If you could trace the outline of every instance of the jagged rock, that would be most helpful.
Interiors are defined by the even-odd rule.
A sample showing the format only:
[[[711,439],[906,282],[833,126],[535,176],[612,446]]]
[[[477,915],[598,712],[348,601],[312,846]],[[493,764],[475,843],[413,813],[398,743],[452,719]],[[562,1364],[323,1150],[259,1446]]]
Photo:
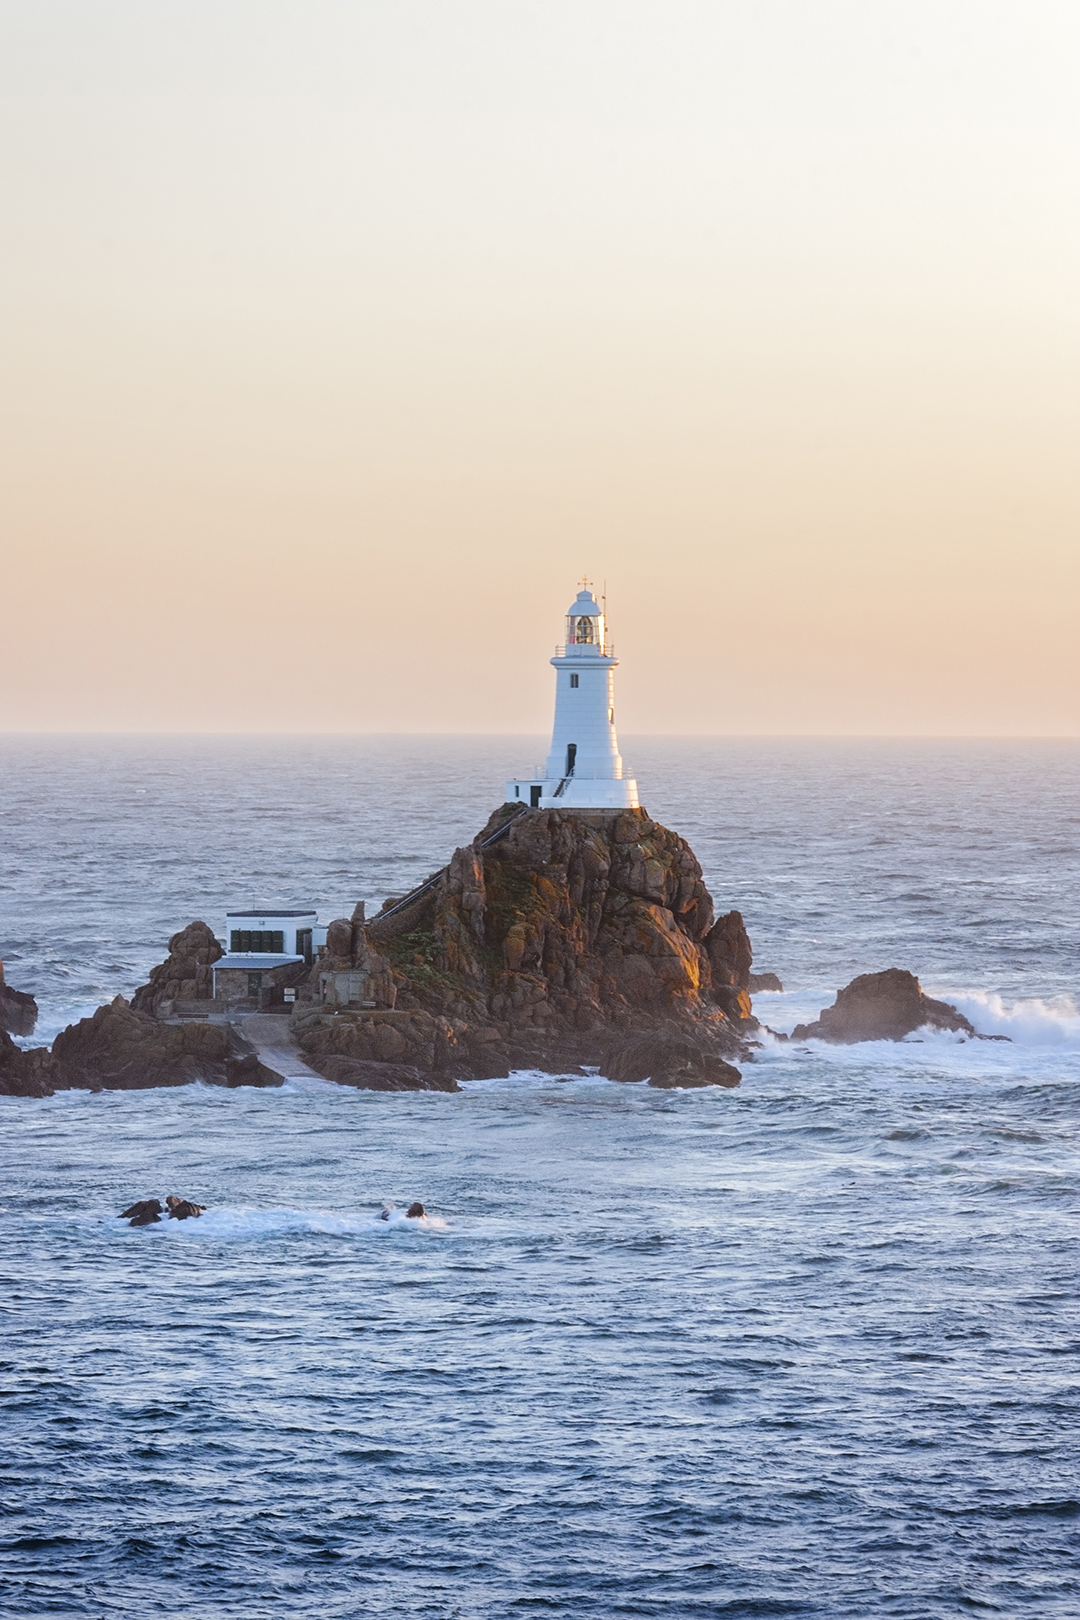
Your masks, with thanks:
[[[916,976],[908,971],[892,968],[879,973],[860,975],[839,991],[834,1005],[822,1011],[817,1022],[797,1026],[788,1039],[798,1041],[814,1038],[843,1044],[877,1040],[900,1040],[918,1028],[931,1027],[975,1036],[976,1032],[970,1022],[952,1006],[924,995]]]
[[[170,1195],[165,1201],[170,1219],[182,1220],[192,1218],[197,1218],[206,1211],[206,1206],[202,1206],[190,1201]]]
[[[233,1052],[226,1056],[224,1062],[224,1085],[230,1088],[245,1087],[276,1087],[283,1083],[282,1075],[262,1064],[255,1050],[251,1049],[241,1052]],[[237,1035],[233,1045],[243,1038]]]
[[[336,919],[328,925],[326,942],[322,959],[326,965],[339,966],[349,966],[352,957],[353,923],[347,919]]]
[[[740,990],[749,990],[750,970],[753,958],[751,944],[740,912],[733,910],[718,919],[708,931],[704,943],[710,962],[714,984],[734,987]]]
[[[387,1092],[424,1091],[458,1092],[461,1088],[454,1080],[446,1076],[432,1073],[422,1073],[418,1068],[406,1064],[360,1059],[337,1055],[309,1055],[307,1061],[316,1071],[332,1082],[361,1089]]]
[[[393,916],[376,917],[363,933],[366,947],[389,961],[396,993],[396,1007],[320,1013],[310,988],[298,998],[293,1025],[300,1047],[314,1068],[330,1057],[360,1064],[394,1064],[455,1080],[500,1076],[526,1066],[564,1072],[600,1065],[614,1032],[664,1029],[668,1042],[681,1033],[695,1049],[699,1075],[707,1071],[706,1055],[721,1061],[745,1052],[745,1037],[756,1029],[745,984],[751,951],[739,913],[732,913],[713,929],[713,905],[696,859],[685,841],[638,810],[589,815],[502,807],[472,843],[455,852],[447,868]],[[325,952],[309,976],[309,986],[345,948],[344,924],[330,931]],[[690,1073],[686,1053],[656,1071]],[[349,948],[355,957],[358,933],[351,927]],[[505,837],[482,847],[505,827]]]
[[[27,992],[16,990],[6,984],[3,963],[0,961],[0,1031],[23,1037],[32,1034],[36,1024],[38,1011],[35,998]]]
[[[740,1071],[722,1059],[706,1040],[676,1029],[657,1031],[631,1037],[610,1052],[601,1070],[609,1079],[625,1082],[647,1081],[651,1086],[669,1089],[714,1086],[733,1088],[740,1084]]]
[[[168,940],[169,955],[163,963],[151,970],[148,983],[135,991],[131,1005],[136,1012],[156,1017],[161,1015],[163,1005],[177,1001],[211,1000],[213,992],[212,964],[219,960],[224,953],[212,930],[203,921],[194,921]]]
[[[130,1006],[121,996],[65,1030],[53,1042],[52,1057],[55,1068],[54,1089],[126,1090],[182,1085],[197,1081],[220,1085],[281,1085],[282,1077],[260,1063],[254,1049],[234,1028],[206,1023],[166,1025]]]
[[[128,1219],[131,1226],[136,1227],[159,1223],[163,1208],[161,1202],[156,1198],[137,1201],[122,1212],[118,1218],[123,1219]]]
[[[749,973],[748,988],[751,994],[770,992],[783,993],[784,987],[777,974],[769,972],[759,974]]]
[[[21,1049],[6,1031],[0,1030],[0,1095],[42,1098],[52,1095],[58,1084],[56,1064],[47,1048]]]
[[[320,950],[317,962],[298,982],[295,1012],[301,1017],[311,1010],[312,1005],[335,1008],[356,1003],[381,1009],[393,1009],[398,992],[390,961],[373,946],[364,922],[364,903],[359,902],[351,919],[336,919],[328,925],[326,942]]]

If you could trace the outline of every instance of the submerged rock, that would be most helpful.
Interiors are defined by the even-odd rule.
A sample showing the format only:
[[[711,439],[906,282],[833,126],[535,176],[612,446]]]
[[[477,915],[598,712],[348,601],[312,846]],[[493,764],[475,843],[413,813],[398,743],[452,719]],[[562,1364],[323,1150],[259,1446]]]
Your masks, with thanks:
[[[834,1006],[823,1010],[816,1022],[797,1026],[789,1038],[792,1042],[814,1038],[843,1044],[877,1040],[900,1040],[917,1029],[927,1027],[959,1032],[973,1037],[977,1034],[970,1022],[952,1006],[924,995],[916,975],[894,967],[879,973],[860,975],[839,991]]]
[[[32,1034],[36,1024],[38,1012],[35,998],[27,992],[16,990],[6,984],[3,963],[0,961],[0,1031],[23,1037]]]

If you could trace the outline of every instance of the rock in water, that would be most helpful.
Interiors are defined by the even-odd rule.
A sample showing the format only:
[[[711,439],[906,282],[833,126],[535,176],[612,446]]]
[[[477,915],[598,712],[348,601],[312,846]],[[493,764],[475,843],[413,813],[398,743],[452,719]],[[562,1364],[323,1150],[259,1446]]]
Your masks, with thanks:
[[[96,1090],[125,1090],[182,1085],[197,1081],[219,1085],[281,1085],[283,1077],[260,1064],[253,1047],[232,1028],[202,1022],[168,1026],[133,1008],[120,996],[88,1017],[65,1029],[52,1044],[53,1087]]]
[[[916,976],[908,971],[893,968],[880,973],[860,975],[839,991],[834,1006],[823,1010],[815,1023],[796,1026],[789,1039],[799,1041],[813,1038],[843,1044],[877,1040],[899,1040],[919,1028],[928,1027],[958,1032],[974,1037],[976,1033],[970,1022],[952,1006],[924,995]]]
[[[31,994],[13,989],[5,983],[3,962],[0,962],[0,1031],[19,1036],[31,1035],[36,1025],[38,1011],[35,999]]]
[[[128,1219],[131,1226],[136,1227],[159,1223],[163,1208],[161,1203],[157,1198],[138,1201],[120,1213],[119,1219]]]
[[[44,1048],[22,1050],[5,1030],[0,1029],[0,1095],[45,1098],[52,1095],[58,1083],[56,1066],[48,1050]]]
[[[687,1032],[676,1029],[671,1031],[662,1030],[631,1037],[613,1051],[602,1067],[602,1072],[610,1079],[625,1082],[648,1081],[650,1086],[669,1089],[711,1086],[734,1087],[740,1085],[740,1071],[725,1061],[702,1040]]]
[[[777,974],[770,972],[758,974],[750,973],[748,988],[752,994],[771,992],[772,993],[783,993],[784,987]]]
[[[456,1081],[504,1076],[513,1069],[538,1067],[554,1072],[613,1065],[657,1084],[734,1084],[738,1075],[727,1060],[747,1053],[746,1037],[756,1031],[747,986],[752,953],[741,916],[733,911],[714,925],[714,907],[695,856],[685,841],[638,810],[580,813],[502,806],[471,845],[458,850],[440,875],[393,914],[332,928],[324,957],[301,987],[292,1025],[307,1061],[328,1078],[348,1084],[380,1084],[375,1066],[385,1066],[385,1087],[397,1089],[411,1069],[424,1085],[452,1089]],[[373,1007],[326,1012],[319,1005],[318,976],[327,966],[357,966],[363,954],[369,983],[380,985]],[[646,1032],[654,1038],[646,1070],[620,1051]]]
[[[170,1195],[165,1200],[169,1218],[180,1220],[199,1217],[205,1212],[206,1206],[202,1206],[188,1200],[184,1200]]]
[[[420,1091],[458,1092],[461,1088],[455,1080],[445,1075],[422,1072],[414,1066],[390,1062],[379,1062],[344,1056],[315,1054],[308,1056],[306,1061],[323,1077],[337,1084],[368,1090],[389,1092]]]
[[[409,1207],[406,1212],[406,1218],[413,1219],[425,1218],[426,1214],[425,1206],[420,1201],[415,1201]]]

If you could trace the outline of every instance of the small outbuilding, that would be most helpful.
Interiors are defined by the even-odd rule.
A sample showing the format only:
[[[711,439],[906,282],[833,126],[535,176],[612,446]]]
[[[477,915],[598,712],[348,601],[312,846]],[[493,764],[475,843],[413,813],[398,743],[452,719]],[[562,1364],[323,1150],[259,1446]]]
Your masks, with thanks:
[[[225,935],[227,952],[213,964],[213,1000],[238,1009],[265,1009],[285,1002],[285,990],[296,983],[313,961],[320,946],[326,942],[326,928],[319,925],[315,910],[293,910],[268,907],[226,913]]]

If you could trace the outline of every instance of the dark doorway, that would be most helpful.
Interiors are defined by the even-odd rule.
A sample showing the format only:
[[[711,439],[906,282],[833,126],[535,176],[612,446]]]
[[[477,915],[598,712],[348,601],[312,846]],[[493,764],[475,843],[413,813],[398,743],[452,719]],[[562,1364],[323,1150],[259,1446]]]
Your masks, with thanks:
[[[313,957],[312,928],[297,929],[295,941],[296,947],[295,954],[303,956],[306,963],[311,964]]]
[[[261,972],[249,972],[247,976],[248,980],[248,996],[254,998],[258,998],[261,990],[262,980],[262,976]]]
[[[567,744],[566,759],[565,776],[569,777],[573,774],[575,765],[577,747],[576,743]]]
[[[530,808],[539,808],[542,791],[542,786],[533,784],[530,788]]]

